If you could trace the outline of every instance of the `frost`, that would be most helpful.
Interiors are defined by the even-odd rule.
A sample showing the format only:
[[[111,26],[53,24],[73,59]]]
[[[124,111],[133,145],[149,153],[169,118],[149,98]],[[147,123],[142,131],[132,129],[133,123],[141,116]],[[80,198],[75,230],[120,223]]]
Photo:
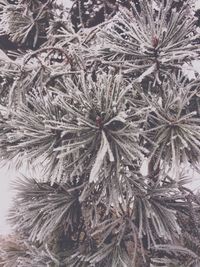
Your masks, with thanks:
[[[137,78],[137,80],[140,84],[144,78],[152,73],[153,73],[156,68],[156,64],[155,64],[150,67],[144,72],[143,73],[143,74],[138,77],[140,78]]]
[[[108,141],[104,132],[102,130],[101,143],[101,144],[97,154],[95,162],[93,166],[90,174],[89,181],[90,183],[99,181],[98,180],[98,175],[103,163],[105,157],[107,153],[108,153],[110,161],[112,162],[114,161],[114,157],[110,148],[109,142]]]

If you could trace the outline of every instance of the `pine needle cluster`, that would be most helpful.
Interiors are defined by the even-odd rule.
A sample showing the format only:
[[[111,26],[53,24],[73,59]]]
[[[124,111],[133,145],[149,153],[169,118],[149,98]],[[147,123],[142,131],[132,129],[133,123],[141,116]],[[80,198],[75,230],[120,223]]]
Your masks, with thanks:
[[[190,191],[186,185],[191,180],[184,171],[186,166],[199,172],[200,150],[200,78],[197,72],[191,80],[183,74],[183,64],[191,65],[194,59],[199,59],[199,33],[192,1],[154,0],[128,1],[74,1],[70,10],[52,0],[32,0],[0,1],[0,34],[16,47],[12,52],[5,49],[0,54],[0,154],[2,163],[10,161],[18,168],[26,161],[33,169],[41,167],[41,174],[18,178],[13,185],[16,195],[8,217],[13,229],[16,241],[4,243],[0,251],[1,263],[6,267],[36,267],[40,266],[59,267],[165,267],[192,267],[200,265],[199,239],[200,235],[200,203],[199,196]],[[144,171],[144,161],[147,166]]]

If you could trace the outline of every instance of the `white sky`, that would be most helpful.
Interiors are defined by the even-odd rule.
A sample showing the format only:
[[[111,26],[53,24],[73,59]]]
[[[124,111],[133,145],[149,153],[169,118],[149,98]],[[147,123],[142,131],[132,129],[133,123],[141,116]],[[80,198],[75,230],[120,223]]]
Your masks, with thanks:
[[[10,188],[10,182],[20,176],[20,173],[13,169],[8,170],[8,166],[0,169],[0,234],[6,235],[6,234],[10,233],[10,229],[9,225],[6,220],[7,212],[8,214],[8,209],[12,202],[12,199],[13,193]],[[191,189],[196,190],[200,189],[200,174],[195,173],[191,171],[191,178],[193,177],[194,181],[190,186]],[[67,7],[69,8],[72,4],[73,3],[69,0],[57,0],[57,2],[62,3]],[[193,65],[197,72],[200,70],[200,66],[199,62],[195,61]],[[186,71],[188,74],[189,72],[191,77],[193,77],[193,75],[190,69],[187,69],[187,65],[186,67]],[[197,1],[196,2],[196,8],[200,8],[200,0],[199,0]],[[25,168],[21,170],[21,173],[26,173],[26,172]]]
[[[10,232],[10,228],[9,225],[6,220],[7,213],[12,201],[12,192],[10,189],[10,182],[12,179],[16,179],[17,177],[18,176],[16,171],[12,169],[8,170],[8,167],[5,167],[0,169],[0,234],[6,234]]]
[[[73,2],[69,0],[57,0],[58,5],[59,4],[63,4],[65,7],[70,8],[72,6]]]

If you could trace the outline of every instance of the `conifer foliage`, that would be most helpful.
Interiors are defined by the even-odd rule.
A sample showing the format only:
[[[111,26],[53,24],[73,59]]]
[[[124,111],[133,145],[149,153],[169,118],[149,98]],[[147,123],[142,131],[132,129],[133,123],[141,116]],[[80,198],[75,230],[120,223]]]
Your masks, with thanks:
[[[41,175],[36,175],[18,178],[13,185],[16,195],[9,213],[9,222],[13,227],[14,241],[4,243],[0,249],[0,263],[6,267],[158,267],[194,267],[200,266],[200,197],[189,190],[186,185],[190,180],[185,171],[185,167],[199,171],[200,155],[200,78],[198,72],[190,79],[183,73],[183,65],[191,66],[193,60],[199,59],[200,55],[198,22],[193,1],[159,0],[122,1],[80,0],[72,1],[70,9],[53,0],[0,0],[0,38],[1,42],[0,61],[0,154],[2,163],[10,160],[18,169],[25,160],[33,168],[41,168]],[[144,161],[147,166],[144,173]]]

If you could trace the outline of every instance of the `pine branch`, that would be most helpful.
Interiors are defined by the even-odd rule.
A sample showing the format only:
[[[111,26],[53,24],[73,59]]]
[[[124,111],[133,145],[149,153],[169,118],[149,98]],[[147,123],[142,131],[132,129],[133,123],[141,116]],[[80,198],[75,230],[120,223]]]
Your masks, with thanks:
[[[184,5],[178,12],[173,9],[171,10],[172,1],[157,3],[158,9],[154,9],[152,1],[141,1],[141,13],[138,12],[133,4],[131,12],[121,8],[119,13],[111,20],[107,27],[104,28],[100,34],[100,40],[103,39],[103,44],[101,45],[97,54],[103,64],[111,65],[115,64],[124,70],[124,73],[130,74],[137,73],[140,75],[140,82],[146,76],[153,76],[160,84],[160,76],[167,71],[171,72],[178,68],[180,68],[184,61],[194,59],[199,55],[199,48],[192,43],[198,35],[195,31],[195,20],[191,15],[189,7]],[[191,37],[191,33],[195,34]]]
[[[15,190],[17,190],[17,194],[14,205],[9,215],[9,219],[16,231],[22,234],[29,235],[28,240],[34,242],[39,241],[41,244],[49,239],[53,233],[64,227],[65,228],[61,230],[65,232],[76,231],[81,217],[80,209],[78,201],[78,197],[79,191],[77,191],[75,186],[68,184],[62,185],[55,184],[51,186],[47,183],[39,183],[34,180],[24,178],[15,183]]]

